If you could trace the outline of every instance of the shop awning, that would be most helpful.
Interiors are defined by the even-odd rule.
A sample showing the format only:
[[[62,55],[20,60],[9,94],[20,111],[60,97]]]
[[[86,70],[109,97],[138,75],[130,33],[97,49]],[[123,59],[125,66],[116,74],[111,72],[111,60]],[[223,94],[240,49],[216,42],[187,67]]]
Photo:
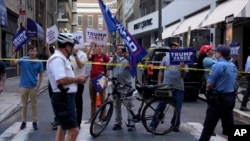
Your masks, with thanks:
[[[31,19],[29,18],[27,18],[27,29],[28,35],[32,38],[37,38],[43,40],[44,38],[44,32],[42,27],[37,23]]]
[[[6,6],[4,0],[0,0],[0,25],[5,26],[9,25],[8,24],[7,13]]]
[[[209,16],[207,20],[202,24],[202,27],[204,27],[218,23],[224,21],[226,16],[233,15],[235,16],[233,17],[244,17],[241,14],[242,11],[246,6],[249,1],[250,0],[229,0],[217,6],[214,10]]]
[[[175,31],[173,35],[177,35],[185,32],[188,32],[190,26],[190,30],[192,30],[199,29],[201,26],[202,21],[205,20],[206,17],[209,13],[209,9],[207,10],[205,10],[188,18],[184,20],[177,30]]]
[[[175,31],[180,24],[180,22],[176,23],[172,25],[165,28],[162,34],[162,39],[163,39],[173,36],[174,31]]]

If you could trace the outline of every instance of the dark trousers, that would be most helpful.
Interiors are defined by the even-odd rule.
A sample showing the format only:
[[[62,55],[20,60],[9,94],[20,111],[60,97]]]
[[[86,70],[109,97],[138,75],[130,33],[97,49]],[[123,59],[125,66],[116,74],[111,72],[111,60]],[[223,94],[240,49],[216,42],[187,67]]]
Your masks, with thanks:
[[[248,92],[244,93],[243,99],[241,105],[241,107],[246,107],[247,105],[248,100],[250,96],[250,80],[248,80],[247,91]]]
[[[225,135],[229,135],[230,131],[233,127],[234,123],[233,113],[233,109],[235,105],[235,94],[233,93],[229,94],[215,94],[217,95],[217,99],[209,103],[208,106],[204,123],[204,127],[200,138],[199,141],[209,141],[219,120],[220,119],[221,119],[223,131],[222,133]]]
[[[53,93],[52,88],[50,84],[50,82],[48,82],[48,90],[51,101],[52,104],[52,95]],[[53,124],[55,125],[58,125],[58,121],[56,115],[54,118]],[[55,112],[53,108],[54,116],[55,114]]]
[[[75,98],[76,110],[77,115],[77,119],[79,127],[80,127],[82,119],[83,105],[83,100],[82,96],[84,89],[84,84],[78,84],[77,86],[77,90]]]

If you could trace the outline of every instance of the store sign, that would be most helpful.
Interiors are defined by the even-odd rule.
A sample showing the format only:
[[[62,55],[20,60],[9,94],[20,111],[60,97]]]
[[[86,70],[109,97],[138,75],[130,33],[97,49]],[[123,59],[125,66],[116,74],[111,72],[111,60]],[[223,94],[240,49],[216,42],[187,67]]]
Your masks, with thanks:
[[[134,25],[134,30],[136,30],[140,28],[142,29],[146,27],[147,26],[153,25],[152,24],[152,18],[148,19],[139,23],[135,24]]]

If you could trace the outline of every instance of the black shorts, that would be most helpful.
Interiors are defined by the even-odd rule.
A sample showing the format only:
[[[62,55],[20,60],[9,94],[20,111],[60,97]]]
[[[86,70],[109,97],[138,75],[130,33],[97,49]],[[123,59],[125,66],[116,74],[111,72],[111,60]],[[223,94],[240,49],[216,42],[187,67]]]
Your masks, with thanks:
[[[66,130],[70,129],[75,128],[78,126],[76,113],[75,108],[75,94],[73,93],[65,95],[64,95],[60,93],[53,93],[52,98],[52,103],[53,109],[55,113],[55,115],[58,120],[58,124],[65,130]]]

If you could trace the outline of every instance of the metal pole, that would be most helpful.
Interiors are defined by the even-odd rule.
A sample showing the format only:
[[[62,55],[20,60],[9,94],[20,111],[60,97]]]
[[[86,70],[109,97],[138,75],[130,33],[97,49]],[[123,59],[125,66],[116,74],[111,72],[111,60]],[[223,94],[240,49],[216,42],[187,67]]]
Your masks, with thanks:
[[[158,5],[158,47],[161,47],[162,45],[162,0],[157,1],[159,2]]]

